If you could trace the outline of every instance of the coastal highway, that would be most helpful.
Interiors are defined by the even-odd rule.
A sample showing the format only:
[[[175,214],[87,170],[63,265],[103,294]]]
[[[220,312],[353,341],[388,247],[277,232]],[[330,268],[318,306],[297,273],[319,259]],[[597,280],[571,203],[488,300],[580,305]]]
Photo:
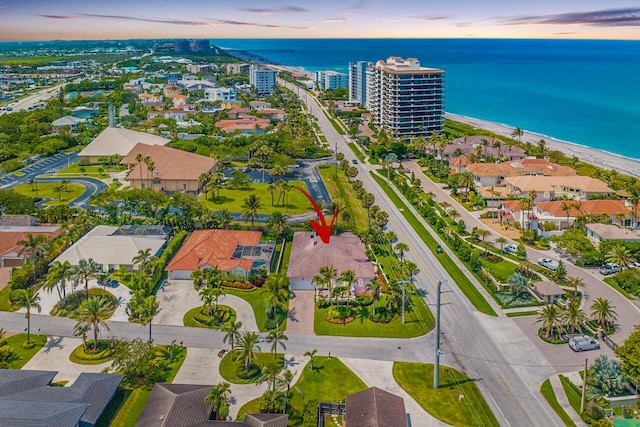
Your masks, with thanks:
[[[0,111],[0,115],[6,114],[19,111],[27,110],[33,106],[50,98],[58,95],[59,91],[65,84],[60,84],[46,89],[42,89],[34,93],[7,105],[9,105],[12,107],[12,111]]]
[[[506,426],[560,426],[564,425],[537,390],[542,380],[555,372],[545,358],[529,340],[521,334],[512,320],[503,316],[496,318],[477,312],[451,279],[435,256],[404,218],[369,174],[368,165],[358,164],[359,172],[358,178],[362,180],[365,188],[374,194],[377,204],[390,214],[388,228],[393,229],[401,240],[411,248],[406,257],[417,264],[421,272],[417,276],[417,287],[427,292],[426,301],[430,304],[435,303],[435,290],[438,279],[445,282],[443,300],[447,305],[442,307],[442,349],[446,352],[442,360],[443,364],[460,365],[468,375],[472,377],[482,392],[500,424]],[[356,159],[347,145],[347,140],[336,132],[316,102],[306,91],[300,90],[300,98],[307,105],[308,111],[318,117],[318,123],[330,146],[337,146],[349,161]],[[279,82],[297,93],[297,88],[285,82]],[[433,347],[429,346],[423,351],[433,353]],[[435,338],[430,334],[432,344]]]

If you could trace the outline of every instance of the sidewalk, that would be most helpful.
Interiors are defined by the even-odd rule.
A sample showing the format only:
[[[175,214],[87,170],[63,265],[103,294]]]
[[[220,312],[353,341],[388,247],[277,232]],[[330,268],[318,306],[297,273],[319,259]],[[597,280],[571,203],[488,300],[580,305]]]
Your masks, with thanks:
[[[576,425],[580,427],[586,427],[586,425],[570,404],[562,386],[560,379],[558,375],[552,375],[549,379],[553,389],[555,395],[558,402],[564,410]]]

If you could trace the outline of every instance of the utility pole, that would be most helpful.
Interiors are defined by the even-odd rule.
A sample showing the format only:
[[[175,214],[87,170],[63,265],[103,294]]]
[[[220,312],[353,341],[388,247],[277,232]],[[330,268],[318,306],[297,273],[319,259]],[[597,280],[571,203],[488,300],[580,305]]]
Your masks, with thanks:
[[[396,283],[403,285],[402,286],[402,324],[406,323],[405,322],[405,291],[406,283],[410,283],[409,282],[408,280],[401,280]]]
[[[433,389],[439,389],[439,378],[440,338],[440,319],[441,297],[441,289],[442,281],[438,279],[437,286],[437,291],[436,314],[436,330],[435,359],[434,368]]]
[[[586,358],[585,361],[585,365],[583,377],[582,393],[581,400],[580,413],[581,415],[584,411],[586,396],[587,373],[588,369],[588,358]]]

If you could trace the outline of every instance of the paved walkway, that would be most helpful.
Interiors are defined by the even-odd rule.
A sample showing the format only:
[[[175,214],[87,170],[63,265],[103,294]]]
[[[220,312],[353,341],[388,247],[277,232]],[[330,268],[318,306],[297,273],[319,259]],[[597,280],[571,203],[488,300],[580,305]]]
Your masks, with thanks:
[[[315,335],[314,328],[314,295],[315,291],[311,290],[297,290],[292,292],[291,300],[290,298],[288,320],[286,330],[287,335],[292,334]]]
[[[549,378],[551,384],[555,395],[558,402],[576,425],[580,427],[586,427],[586,425],[570,404],[562,386],[560,379],[558,375],[554,375]]]
[[[199,296],[198,292],[194,289],[192,281],[188,280],[172,280],[169,285],[157,293],[157,298],[160,304],[161,311],[154,320],[154,324],[183,326],[183,318],[185,313],[194,308],[202,305],[202,301]],[[243,329],[248,330],[259,331],[252,308],[248,302],[241,298],[236,296],[228,294],[220,297],[219,304],[227,305],[235,310],[237,314],[237,319],[243,323]]]
[[[447,426],[448,424],[439,421],[427,412],[407,393],[398,385],[393,377],[393,362],[389,361],[376,361],[360,359],[342,358],[342,362],[370,387],[374,386],[378,387],[403,398],[406,410],[410,415],[411,425],[423,427],[442,426]]]
[[[25,370],[48,370],[59,371],[53,381],[69,381],[68,385],[72,384],[82,372],[99,373],[111,364],[108,362],[96,365],[84,365],[76,364],[70,361],[69,357],[73,350],[82,344],[82,339],[69,338],[50,336],[45,345],[24,367]]]

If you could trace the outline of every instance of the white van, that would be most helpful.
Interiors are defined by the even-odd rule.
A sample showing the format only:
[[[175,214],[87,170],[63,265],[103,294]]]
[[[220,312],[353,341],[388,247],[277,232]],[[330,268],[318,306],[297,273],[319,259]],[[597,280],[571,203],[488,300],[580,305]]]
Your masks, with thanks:
[[[597,350],[601,348],[597,340],[589,336],[581,335],[583,336],[574,336],[569,339],[569,346],[573,351],[578,352],[589,350]]]

